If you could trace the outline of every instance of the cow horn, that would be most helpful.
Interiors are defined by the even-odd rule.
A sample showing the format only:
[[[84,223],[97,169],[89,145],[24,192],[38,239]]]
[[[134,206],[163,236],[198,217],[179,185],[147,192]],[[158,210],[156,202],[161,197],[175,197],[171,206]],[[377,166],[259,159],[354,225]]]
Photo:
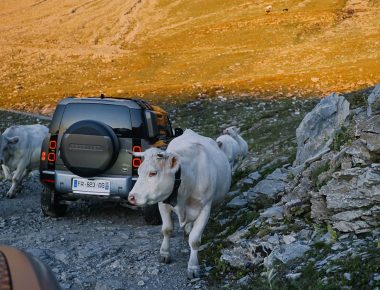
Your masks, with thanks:
[[[144,157],[144,154],[146,153],[142,152],[133,152],[129,150],[126,150],[128,153],[135,157]]]
[[[158,159],[163,159],[167,157],[162,153],[158,153],[157,156]]]

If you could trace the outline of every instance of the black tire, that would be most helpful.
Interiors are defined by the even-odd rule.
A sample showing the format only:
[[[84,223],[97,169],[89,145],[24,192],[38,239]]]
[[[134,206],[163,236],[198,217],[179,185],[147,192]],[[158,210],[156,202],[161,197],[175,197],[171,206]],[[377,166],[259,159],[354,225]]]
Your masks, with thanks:
[[[153,204],[155,205],[149,205],[142,208],[142,212],[145,220],[149,225],[158,225],[162,224],[162,221],[160,213],[158,208],[158,204]]]
[[[61,204],[59,202],[59,198],[58,200],[57,196],[54,191],[46,187],[45,186],[41,194],[41,207],[42,211],[45,216],[53,217],[55,218],[64,216],[67,210],[67,205]]]
[[[84,120],[73,124],[67,129],[62,137],[61,146],[61,157],[64,164],[70,171],[81,177],[91,177],[100,175],[110,168],[115,162],[119,154],[120,146],[118,138],[112,129],[112,128],[105,124],[94,120]]]

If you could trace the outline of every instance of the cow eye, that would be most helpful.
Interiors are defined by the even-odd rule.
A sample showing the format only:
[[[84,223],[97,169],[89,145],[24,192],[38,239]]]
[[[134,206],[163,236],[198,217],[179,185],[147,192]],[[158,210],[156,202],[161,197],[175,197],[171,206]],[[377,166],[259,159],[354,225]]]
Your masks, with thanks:
[[[157,175],[157,172],[155,171],[153,171],[149,173],[149,177],[152,177]]]

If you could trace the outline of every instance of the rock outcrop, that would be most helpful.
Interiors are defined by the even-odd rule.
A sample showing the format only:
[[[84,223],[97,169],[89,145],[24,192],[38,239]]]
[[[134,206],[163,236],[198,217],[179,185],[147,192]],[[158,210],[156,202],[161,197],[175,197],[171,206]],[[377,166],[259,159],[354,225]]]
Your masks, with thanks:
[[[333,95],[329,96],[334,102],[322,100],[311,113],[307,115],[297,130],[298,147],[296,165],[304,161],[310,161],[296,177],[295,181],[288,186],[283,201],[288,203],[299,198],[303,204],[310,203],[311,217],[316,221],[331,224],[337,231],[359,233],[368,232],[379,226],[380,198],[380,119],[377,106],[380,96],[380,86],[377,86],[368,98],[369,107],[353,110],[348,118],[347,110],[349,106],[343,97]],[[305,148],[300,141],[305,140],[306,136],[316,136],[316,140],[305,142],[311,146]],[[333,135],[344,124],[346,130],[339,134]],[[316,122],[314,126],[306,126],[312,119]],[[323,140],[316,132],[329,136]],[[335,149],[331,146],[336,140],[339,145]],[[330,110],[325,107],[328,103],[331,107]],[[287,210],[288,214],[293,215],[292,211]],[[324,117],[319,117],[321,110]]]
[[[349,103],[345,98],[334,93],[323,99],[320,102],[312,111],[307,114],[299,126],[296,131],[297,141],[297,152],[295,165],[301,165],[307,161],[312,160],[325,153],[328,151],[336,132],[344,123],[349,114]]]
[[[380,116],[377,104],[380,100],[380,85],[373,90],[368,99],[371,115],[367,116],[367,108],[362,107],[349,111],[350,103],[342,96],[333,94],[320,101],[312,111],[307,114],[297,129],[297,156],[293,166],[277,169],[260,182],[246,193],[248,200],[252,203],[258,202],[264,196],[279,203],[263,212],[261,218],[273,219],[292,218],[309,213],[316,223],[328,223],[336,230],[343,232],[352,232],[359,233],[368,232],[380,225]]]
[[[329,181],[316,192],[312,192],[311,205],[311,215],[315,220],[330,223],[336,229],[343,232],[353,232],[358,233],[367,232],[374,228],[379,226],[380,198],[380,115],[373,115],[368,117],[362,112],[353,117],[355,124],[355,138],[357,138],[351,145],[347,143],[343,149],[335,154],[336,165],[341,165],[334,170]],[[330,168],[334,165],[330,163]]]

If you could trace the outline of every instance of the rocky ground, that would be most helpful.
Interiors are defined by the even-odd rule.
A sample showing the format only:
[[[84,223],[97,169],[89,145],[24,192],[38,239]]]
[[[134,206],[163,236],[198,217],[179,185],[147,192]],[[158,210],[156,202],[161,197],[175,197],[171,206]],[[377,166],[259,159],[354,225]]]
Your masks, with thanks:
[[[16,199],[0,198],[0,243],[18,247],[40,258],[50,266],[64,289],[191,289],[195,288],[258,289],[376,289],[380,288],[379,209],[376,159],[377,149],[360,147],[357,140],[377,140],[377,136],[368,135],[376,129],[364,129],[355,137],[349,132],[354,120],[366,120],[364,107],[372,89],[345,95],[350,105],[347,110],[346,100],[336,96],[330,97],[329,106],[319,106],[315,115],[303,118],[319,101],[293,99],[278,101],[243,99],[236,100],[227,96],[211,99],[202,95],[198,100],[182,105],[166,104],[176,127],[191,128],[200,133],[214,138],[218,136],[222,128],[233,125],[241,126],[242,134],[249,144],[250,154],[234,175],[231,190],[225,204],[214,210],[204,235],[200,261],[204,274],[202,278],[191,281],[186,280],[186,266],[189,252],[182,231],[175,231],[172,244],[175,260],[169,265],[159,264],[160,226],[146,226],[140,213],[114,204],[84,203],[71,206],[66,217],[55,219],[43,217],[39,207],[39,193],[41,189],[37,177],[30,176],[25,182],[23,189]],[[344,180],[353,185],[344,170],[367,172],[361,180],[369,187],[363,198],[352,199],[348,189],[344,200],[353,201],[355,207],[365,200],[369,201],[361,208],[332,207],[328,203],[318,211],[313,211],[321,198],[328,195],[327,189],[335,186],[334,180]],[[48,122],[39,118],[0,111],[0,130],[14,123]],[[339,152],[353,146],[359,146],[350,158]],[[301,133],[297,128],[300,124],[307,124],[308,119],[315,121]],[[338,219],[347,218],[347,210],[350,215],[344,224],[348,229],[342,229]],[[0,191],[4,195],[9,185],[2,181]],[[336,167],[326,164],[327,160],[338,160]],[[316,218],[316,212],[325,214]],[[324,138],[318,138],[322,131]]]
[[[186,280],[186,272],[188,251],[181,232],[176,232],[172,240],[175,260],[169,265],[162,265],[158,261],[160,242],[160,226],[152,226],[146,225],[140,213],[114,204],[82,204],[71,207],[66,217],[58,219],[47,218],[42,216],[39,202],[39,193],[42,189],[36,178],[30,177],[26,182],[22,191],[14,200],[2,199],[0,206],[1,210],[0,225],[1,230],[0,244],[12,245],[42,259],[52,269],[63,289],[103,289],[169,289],[188,289],[197,288],[202,285],[202,281],[190,282]],[[1,191],[6,192],[6,185],[1,185]]]
[[[209,282],[215,286],[222,283],[225,288],[264,289],[380,289],[380,242],[379,215],[380,173],[379,169],[380,139],[379,134],[380,114],[380,85],[375,88],[342,96],[333,94],[320,101],[305,117],[296,130],[297,150],[294,161],[270,171],[261,169],[251,173],[244,179],[238,181],[231,200],[226,206],[227,210],[222,210],[214,217],[213,224],[215,237],[208,235],[206,239],[209,243],[203,255],[212,256],[216,266],[211,272]]]

